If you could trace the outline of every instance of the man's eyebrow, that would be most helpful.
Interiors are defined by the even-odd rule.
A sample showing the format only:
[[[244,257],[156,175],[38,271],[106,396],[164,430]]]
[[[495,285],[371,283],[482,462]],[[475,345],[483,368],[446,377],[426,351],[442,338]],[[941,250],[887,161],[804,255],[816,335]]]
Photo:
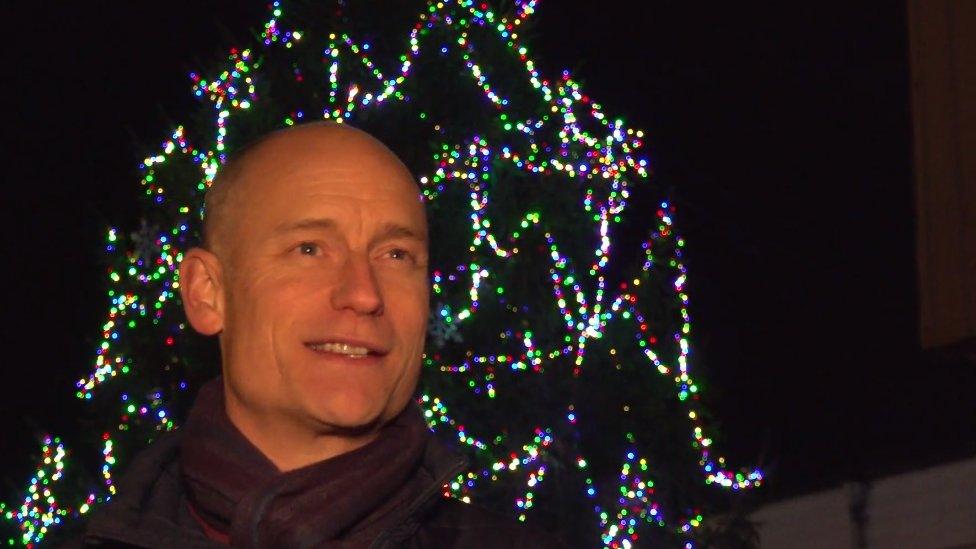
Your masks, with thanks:
[[[389,222],[382,225],[376,235],[371,239],[373,244],[379,242],[398,238],[402,238],[414,240],[422,242],[427,242],[427,234],[425,230],[420,232],[409,227],[396,223]]]
[[[278,225],[274,230],[275,233],[286,233],[301,230],[320,229],[318,230],[329,229],[335,229],[337,224],[334,220],[326,218],[309,218],[293,222],[289,222]]]
[[[427,234],[425,230],[419,231],[395,222],[384,223],[372,239],[372,243],[399,238],[411,239],[423,242],[427,242]],[[275,233],[286,233],[301,230],[332,230],[337,228],[337,222],[327,218],[309,218],[293,222],[289,222],[278,225],[274,230]]]

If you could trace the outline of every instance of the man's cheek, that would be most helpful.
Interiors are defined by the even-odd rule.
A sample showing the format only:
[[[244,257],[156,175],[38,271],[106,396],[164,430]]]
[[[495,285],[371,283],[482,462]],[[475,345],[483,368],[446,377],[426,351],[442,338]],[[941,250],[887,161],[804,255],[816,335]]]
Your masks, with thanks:
[[[404,335],[423,336],[426,332],[427,325],[429,314],[429,304],[427,299],[421,299],[414,297],[409,299],[395,300],[387,302],[386,308],[391,314],[396,315],[397,319],[398,328]]]

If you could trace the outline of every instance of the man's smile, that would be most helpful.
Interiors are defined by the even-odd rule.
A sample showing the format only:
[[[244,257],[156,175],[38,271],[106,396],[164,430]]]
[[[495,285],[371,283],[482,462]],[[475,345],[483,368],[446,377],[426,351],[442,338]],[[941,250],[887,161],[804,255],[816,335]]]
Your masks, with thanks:
[[[366,342],[343,339],[329,339],[325,340],[306,342],[304,346],[318,353],[339,355],[353,358],[380,357],[384,355],[388,352],[377,345]]]

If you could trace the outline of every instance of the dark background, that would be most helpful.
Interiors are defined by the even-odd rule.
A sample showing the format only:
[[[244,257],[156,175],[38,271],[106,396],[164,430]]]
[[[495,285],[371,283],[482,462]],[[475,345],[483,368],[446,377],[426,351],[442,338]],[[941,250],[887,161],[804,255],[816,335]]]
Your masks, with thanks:
[[[966,450],[951,421],[965,395],[946,366],[929,364],[918,348],[908,52],[905,6],[900,2],[825,2],[783,5],[642,0],[547,1],[540,4],[532,53],[547,76],[569,67],[607,112],[647,131],[655,183],[674,187],[679,208],[676,223],[686,237],[693,328],[692,369],[704,382],[704,400],[719,420],[719,449],[735,466],[759,463],[771,474],[768,497],[777,497],[960,457]],[[32,469],[38,429],[76,438],[74,381],[88,371],[107,304],[101,260],[104,231],[109,224],[134,228],[140,163],[191,106],[189,70],[211,67],[229,47],[250,43],[249,29],[264,23],[266,10],[260,1],[170,1],[3,4],[0,15],[5,24],[2,173],[4,183],[0,271],[5,281],[0,334],[4,373],[0,387],[4,499],[22,487]]]

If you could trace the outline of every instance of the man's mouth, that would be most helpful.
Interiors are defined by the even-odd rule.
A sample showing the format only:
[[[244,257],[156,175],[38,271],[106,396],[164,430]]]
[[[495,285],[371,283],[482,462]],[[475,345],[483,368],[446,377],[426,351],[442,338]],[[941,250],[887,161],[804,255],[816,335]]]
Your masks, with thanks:
[[[338,354],[352,358],[364,358],[368,356],[377,356],[379,353],[366,347],[347,343],[337,342],[323,342],[321,343],[306,343],[307,347],[317,352]]]

